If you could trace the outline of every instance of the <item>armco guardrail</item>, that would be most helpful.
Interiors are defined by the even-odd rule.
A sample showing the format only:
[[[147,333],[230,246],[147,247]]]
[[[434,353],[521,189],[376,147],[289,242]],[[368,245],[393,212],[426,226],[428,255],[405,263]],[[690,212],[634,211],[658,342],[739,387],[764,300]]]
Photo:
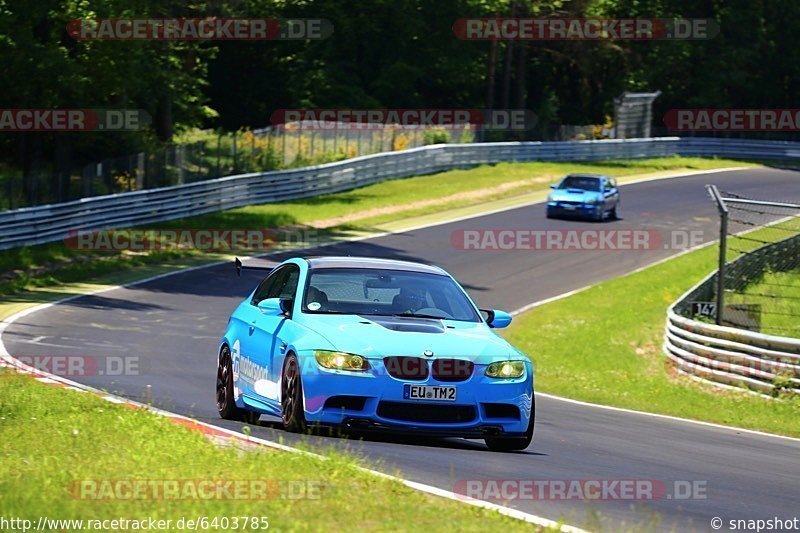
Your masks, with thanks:
[[[800,339],[763,334],[741,329],[702,322],[685,316],[693,301],[712,301],[717,283],[716,271],[683,295],[668,311],[664,347],[664,352],[682,372],[718,383],[748,388],[764,394],[773,394],[777,388],[785,388],[800,392]],[[733,261],[727,268],[745,268],[747,264],[763,266],[770,264],[770,258],[780,254],[800,255],[800,234],[787,239],[764,246]]]
[[[108,229],[135,226],[256,204],[296,199],[343,191],[386,180],[506,161],[581,161],[611,159],[627,159],[676,155],[696,155],[783,160],[800,158],[800,143],[707,138],[669,138],[560,142],[525,142],[437,145],[361,157],[339,162],[298,169],[231,176],[166,188],[152,189],[0,212],[0,249],[62,240],[70,231]]]

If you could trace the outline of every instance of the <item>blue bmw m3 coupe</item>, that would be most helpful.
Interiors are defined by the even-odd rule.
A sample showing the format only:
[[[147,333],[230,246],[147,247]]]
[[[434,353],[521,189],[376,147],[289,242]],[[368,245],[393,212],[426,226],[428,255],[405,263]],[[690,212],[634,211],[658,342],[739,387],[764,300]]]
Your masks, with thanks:
[[[441,268],[405,261],[348,257],[290,258],[271,270],[233,312],[219,346],[216,391],[217,408],[222,418],[256,421],[261,414],[279,416],[288,431],[304,432],[309,425],[342,426],[357,430],[414,433],[446,437],[483,438],[491,450],[505,451],[526,449],[531,443],[534,426],[533,366],[530,359],[493,331],[509,325],[512,316],[500,310],[479,310],[458,282]]]

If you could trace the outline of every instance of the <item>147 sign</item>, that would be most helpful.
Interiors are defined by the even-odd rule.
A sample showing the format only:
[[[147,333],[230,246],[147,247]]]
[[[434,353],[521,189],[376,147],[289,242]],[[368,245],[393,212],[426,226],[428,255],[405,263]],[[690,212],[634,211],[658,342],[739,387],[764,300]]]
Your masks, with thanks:
[[[716,318],[717,307],[716,303],[712,302],[691,302],[691,309],[692,317],[700,315],[701,316],[705,316],[711,318]]]

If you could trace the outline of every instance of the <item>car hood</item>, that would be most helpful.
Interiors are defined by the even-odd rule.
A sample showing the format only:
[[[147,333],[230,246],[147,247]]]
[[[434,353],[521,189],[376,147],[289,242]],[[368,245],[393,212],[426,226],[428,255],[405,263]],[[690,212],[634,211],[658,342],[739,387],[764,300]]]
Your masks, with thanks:
[[[391,355],[421,356],[429,350],[435,356],[464,357],[473,360],[516,356],[520,353],[506,341],[492,332],[485,324],[446,320],[374,316],[307,314],[305,321],[306,326],[325,338],[337,350],[376,359]]]
[[[551,201],[568,201],[587,202],[595,200],[601,196],[600,192],[592,191],[588,191],[577,189],[557,189],[550,193],[549,197]]]

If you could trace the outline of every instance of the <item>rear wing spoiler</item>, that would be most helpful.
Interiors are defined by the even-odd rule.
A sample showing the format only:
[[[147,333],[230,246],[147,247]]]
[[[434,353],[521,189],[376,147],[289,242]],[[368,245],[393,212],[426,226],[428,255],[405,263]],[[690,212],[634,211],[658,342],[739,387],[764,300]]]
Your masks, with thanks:
[[[247,266],[243,265],[241,260],[237,256],[234,263],[237,277],[241,277],[241,272],[244,268],[244,270],[271,271],[275,268],[274,267],[256,266]]]

